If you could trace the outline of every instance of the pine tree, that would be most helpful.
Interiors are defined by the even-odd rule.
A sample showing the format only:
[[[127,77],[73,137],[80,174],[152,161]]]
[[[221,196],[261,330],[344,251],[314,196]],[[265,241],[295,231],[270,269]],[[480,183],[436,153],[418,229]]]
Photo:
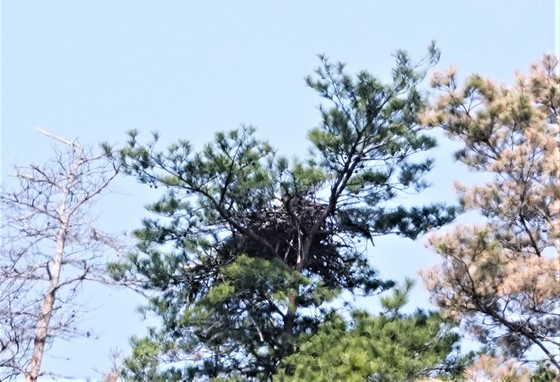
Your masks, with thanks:
[[[434,86],[443,92],[426,116],[426,121],[434,126],[441,126],[451,138],[461,141],[464,145],[455,157],[474,171],[481,173],[487,181],[475,186],[457,185],[462,203],[467,210],[479,210],[485,218],[479,225],[459,227],[451,233],[434,235],[430,241],[431,247],[444,258],[441,265],[425,272],[425,281],[434,299],[443,310],[484,343],[494,348],[498,356],[525,363],[541,353],[540,362],[560,370],[560,316],[558,309],[560,294],[559,265],[560,261],[560,147],[558,118],[560,110],[560,77],[558,73],[558,59],[547,55],[540,64],[532,67],[529,76],[518,75],[514,86],[503,86],[477,75],[468,78],[463,88],[458,87],[454,70],[434,76]]]
[[[269,143],[256,138],[254,128],[246,127],[216,135],[215,140],[196,153],[187,141],[180,141],[163,152],[156,148],[157,136],[149,144],[139,144],[137,132],[131,132],[128,145],[122,150],[120,160],[123,169],[144,183],[165,189],[162,198],[147,209],[157,217],[147,218],[137,231],[138,247],[127,263],[113,266],[114,277],[134,283],[151,298],[147,310],[162,318],[162,328],[152,330],[146,338],[133,340],[134,355],[126,361],[125,375],[134,380],[187,380],[216,380],[223,377],[247,380],[268,380],[280,369],[288,367],[284,360],[295,351],[302,336],[314,333],[333,312],[328,303],[344,292],[369,294],[392,287],[391,282],[381,280],[367,258],[366,247],[377,235],[396,234],[413,239],[428,229],[447,223],[454,217],[455,209],[438,204],[409,208],[398,206],[398,198],[402,192],[422,190],[427,186],[421,177],[432,168],[432,160],[414,156],[434,147],[435,140],[424,133],[417,117],[426,104],[417,87],[423,76],[424,67],[437,61],[438,52],[432,47],[426,59],[418,65],[413,64],[406,53],[398,51],[391,84],[384,84],[367,72],[361,72],[354,78],[346,74],[342,64],[333,64],[321,56],[322,66],[306,83],[331,104],[321,108],[321,123],[308,134],[314,153],[306,160],[289,161],[276,153]]]

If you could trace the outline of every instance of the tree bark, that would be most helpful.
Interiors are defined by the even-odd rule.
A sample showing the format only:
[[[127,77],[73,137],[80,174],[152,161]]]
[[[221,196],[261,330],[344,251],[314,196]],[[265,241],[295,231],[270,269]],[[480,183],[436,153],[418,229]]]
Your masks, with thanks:
[[[50,321],[52,317],[56,300],[56,293],[58,289],[62,264],[64,257],[64,251],[66,238],[68,234],[68,218],[64,214],[65,203],[63,199],[60,209],[62,225],[56,239],[56,248],[52,266],[49,271],[49,287],[45,294],[39,319],[37,325],[34,341],[34,346],[30,366],[28,371],[25,375],[26,382],[36,382],[40,374],[45,347],[49,334]]]

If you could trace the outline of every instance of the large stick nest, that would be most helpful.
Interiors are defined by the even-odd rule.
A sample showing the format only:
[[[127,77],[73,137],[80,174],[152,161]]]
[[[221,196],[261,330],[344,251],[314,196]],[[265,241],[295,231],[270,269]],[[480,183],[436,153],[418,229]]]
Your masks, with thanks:
[[[272,205],[250,213],[246,217],[246,227],[260,237],[262,241],[253,239],[239,232],[233,234],[218,248],[218,253],[225,258],[233,259],[242,253],[248,256],[270,260],[276,259],[281,261],[291,269],[296,269],[299,263],[304,262],[300,268],[304,273],[318,275],[325,283],[335,285],[341,282],[345,284],[349,282],[349,269],[354,261],[349,259],[345,259],[339,252],[344,245],[334,237],[335,233],[335,228],[333,224],[326,221],[312,238],[310,250],[307,255],[303,253],[303,244],[309,238],[312,228],[321,217],[326,206],[308,197],[294,197],[277,200]]]

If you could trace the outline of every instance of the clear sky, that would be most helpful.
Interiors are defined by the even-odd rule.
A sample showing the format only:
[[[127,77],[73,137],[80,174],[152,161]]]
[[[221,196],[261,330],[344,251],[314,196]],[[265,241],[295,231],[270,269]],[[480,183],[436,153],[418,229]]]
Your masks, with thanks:
[[[51,0],[3,0],[1,4],[1,73],[0,168],[4,177],[10,174],[11,165],[43,160],[50,156],[50,142],[33,130],[38,126],[52,133],[95,145],[100,142],[123,143],[127,129],[138,129],[147,137],[150,131],[159,130],[165,143],[184,138],[201,145],[217,131],[235,128],[244,123],[256,125],[260,136],[267,139],[287,156],[306,155],[306,131],[319,122],[318,97],[304,85],[303,78],[318,65],[318,52],[347,63],[350,72],[365,69],[386,79],[392,66],[392,52],[403,48],[419,59],[433,38],[442,50],[441,70],[455,64],[462,76],[476,71],[503,82],[511,82],[515,71],[523,70],[555,47],[555,0],[387,1],[326,0],[238,1]],[[45,362],[45,369],[82,378],[97,376],[109,367],[109,348],[127,349],[127,338],[145,326],[133,309],[140,301],[131,294],[97,287],[84,290],[93,310],[84,324],[95,334],[91,338],[56,344]],[[138,227],[144,213],[142,207],[157,195],[132,181],[119,181],[118,192],[99,204],[100,223],[107,230],[118,232]],[[401,279],[436,260],[424,247],[422,243],[390,238],[377,243],[371,256],[382,276]],[[453,201],[455,197],[451,184],[458,177],[470,176],[451,162],[449,143],[441,142],[436,171],[430,178],[435,185],[422,199]],[[415,305],[426,304],[426,294],[417,291]]]

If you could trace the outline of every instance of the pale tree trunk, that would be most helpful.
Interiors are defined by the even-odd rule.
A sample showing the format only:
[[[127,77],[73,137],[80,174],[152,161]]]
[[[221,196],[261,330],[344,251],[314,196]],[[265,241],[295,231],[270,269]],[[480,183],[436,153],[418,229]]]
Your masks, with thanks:
[[[68,192],[65,192],[59,210],[59,212],[62,224],[56,239],[56,248],[53,260],[52,266],[47,265],[49,268],[49,287],[45,294],[42,305],[41,313],[38,320],[35,334],[33,352],[29,369],[25,376],[27,382],[36,382],[40,374],[45,347],[49,334],[49,329],[50,321],[52,317],[56,300],[56,295],[59,285],[60,276],[64,255],[66,238],[68,234],[68,217],[65,212],[65,200]]]
[[[106,249],[115,254],[123,251],[116,239],[91,225],[96,220],[90,215],[92,203],[102,195],[117,174],[117,169],[110,157],[110,148],[99,154],[75,141],[68,140],[40,131],[45,135],[61,144],[63,148],[56,147],[52,158],[39,165],[33,164],[23,167],[16,167],[15,185],[9,188],[0,187],[0,248],[0,334],[2,343],[0,353],[0,380],[9,380],[23,375],[26,382],[36,382],[44,373],[43,360],[49,344],[58,339],[79,336],[80,332],[74,324],[77,319],[73,300],[76,296],[77,287],[84,282],[110,282],[105,275]],[[51,376],[57,373],[50,371]]]

